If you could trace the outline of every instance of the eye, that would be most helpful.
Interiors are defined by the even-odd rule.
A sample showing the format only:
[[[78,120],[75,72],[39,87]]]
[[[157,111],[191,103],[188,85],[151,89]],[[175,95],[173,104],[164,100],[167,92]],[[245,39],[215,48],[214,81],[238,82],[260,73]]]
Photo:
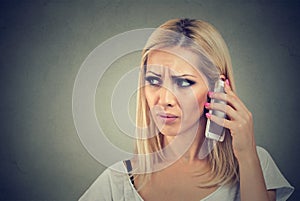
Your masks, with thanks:
[[[155,86],[160,86],[162,82],[160,78],[153,76],[148,76],[145,78],[146,82],[148,82],[150,85]]]
[[[179,87],[188,87],[193,85],[194,84],[196,83],[194,81],[182,78],[177,78],[176,77],[175,82]]]

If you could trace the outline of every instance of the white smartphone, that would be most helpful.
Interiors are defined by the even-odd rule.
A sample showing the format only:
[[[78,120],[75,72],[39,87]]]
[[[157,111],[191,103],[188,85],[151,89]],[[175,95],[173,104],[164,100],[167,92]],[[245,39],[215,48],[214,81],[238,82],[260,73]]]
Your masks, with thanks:
[[[210,139],[216,140],[222,142],[224,139],[225,134],[224,129],[224,127],[217,124],[209,119],[207,119],[205,134],[206,137]],[[214,92],[223,92],[224,94],[224,81],[220,79],[215,83]],[[217,116],[221,118],[226,118],[226,114],[223,112],[216,110],[209,110],[209,114]],[[226,104],[226,102],[219,100],[215,99],[211,99],[211,103],[219,103]]]

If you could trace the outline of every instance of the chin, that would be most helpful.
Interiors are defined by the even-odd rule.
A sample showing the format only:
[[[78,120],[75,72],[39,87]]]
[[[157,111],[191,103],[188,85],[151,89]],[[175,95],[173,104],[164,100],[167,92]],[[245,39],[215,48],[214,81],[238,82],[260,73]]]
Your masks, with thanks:
[[[160,130],[160,132],[163,136],[170,137],[174,137],[178,135],[178,131],[174,131],[163,129],[164,130]]]

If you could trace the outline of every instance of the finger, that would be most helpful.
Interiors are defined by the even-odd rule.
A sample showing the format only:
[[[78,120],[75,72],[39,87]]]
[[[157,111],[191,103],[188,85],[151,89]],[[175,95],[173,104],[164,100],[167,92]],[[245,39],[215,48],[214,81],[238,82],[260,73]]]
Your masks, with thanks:
[[[246,107],[236,94],[233,91],[231,94],[227,94],[219,92],[209,92],[209,97],[212,99],[216,99],[224,101],[228,104],[230,105],[236,110],[240,112],[241,111],[247,112],[249,110]]]
[[[237,96],[235,93],[234,91],[233,93],[231,86],[230,87],[230,82],[227,78],[225,81],[224,90],[228,95],[232,95],[232,96],[237,98],[240,103],[241,107],[243,107],[245,111],[248,111],[248,109],[244,104]]]
[[[209,110],[216,110],[224,112],[229,118],[229,119],[234,120],[239,118],[239,115],[238,114],[230,105],[221,103],[205,103],[205,108]]]
[[[220,126],[224,127],[228,129],[231,129],[231,123],[232,123],[231,121],[224,118],[221,118],[216,116],[209,113],[206,113],[206,117]]]
[[[237,102],[236,104],[236,100],[234,100],[234,96],[229,95],[221,92],[209,92],[209,97],[212,99],[217,99],[215,100],[223,101],[230,105],[235,109],[238,110],[239,108]]]
[[[228,79],[225,80],[224,89],[225,93],[229,94],[230,95],[234,95],[234,93],[231,88],[230,83]]]
[[[224,93],[209,92],[209,97],[225,101],[226,102],[234,108],[239,111],[243,110],[246,112],[248,112],[248,110],[247,108],[235,93],[232,91],[229,80],[227,79],[226,78],[224,85],[224,90],[226,94],[225,96]],[[220,94],[222,95],[219,95]]]

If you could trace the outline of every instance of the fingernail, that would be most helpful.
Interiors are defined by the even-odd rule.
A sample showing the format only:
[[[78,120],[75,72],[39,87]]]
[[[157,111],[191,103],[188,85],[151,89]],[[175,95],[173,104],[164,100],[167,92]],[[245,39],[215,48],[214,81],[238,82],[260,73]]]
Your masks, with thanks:
[[[211,117],[211,114],[210,113],[206,113],[206,117],[209,118]]]
[[[209,97],[212,97],[213,93],[214,92],[209,91],[208,94]]]
[[[230,84],[228,79],[226,79],[225,82],[227,86],[230,86]]]
[[[210,103],[206,102],[205,105],[205,107],[209,107],[210,105]]]

